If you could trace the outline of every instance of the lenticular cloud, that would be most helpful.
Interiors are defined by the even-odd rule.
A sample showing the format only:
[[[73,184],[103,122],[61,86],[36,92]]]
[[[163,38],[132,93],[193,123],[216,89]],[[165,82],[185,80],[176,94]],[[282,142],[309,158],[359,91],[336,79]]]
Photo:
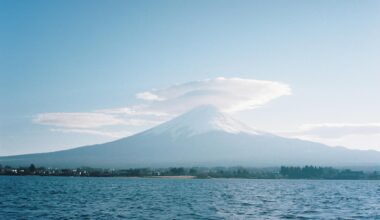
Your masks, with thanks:
[[[55,129],[55,131],[66,132],[73,132],[100,135],[106,135],[111,136],[110,133],[106,133],[102,130],[87,130],[90,129],[96,129],[107,126],[126,126],[129,128],[132,126],[145,126],[160,123],[177,115],[183,113],[201,105],[212,105],[222,111],[229,112],[236,112],[261,106],[274,99],[282,96],[291,94],[291,90],[289,86],[283,83],[278,82],[236,78],[227,78],[219,77],[219,78],[195,81],[181,84],[177,84],[164,89],[156,89],[142,92],[137,94],[135,97],[141,101],[135,105],[119,108],[95,110],[91,112],[69,112],[47,113],[38,114],[33,120],[34,123],[47,125],[66,129]]]
[[[164,89],[159,89],[147,91],[137,94],[136,97],[146,101],[148,106],[154,109],[168,112],[177,113],[185,111],[200,105],[213,105],[223,111],[232,112],[255,108],[265,104],[274,99],[282,96],[291,94],[291,90],[289,86],[283,83],[250,79],[232,78],[221,78],[210,79],[190,82],[182,84],[178,84]]]

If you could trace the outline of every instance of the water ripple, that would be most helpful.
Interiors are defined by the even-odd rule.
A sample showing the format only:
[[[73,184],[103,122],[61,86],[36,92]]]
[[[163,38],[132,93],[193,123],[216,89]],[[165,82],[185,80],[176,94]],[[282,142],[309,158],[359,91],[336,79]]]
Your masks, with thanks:
[[[272,180],[213,179],[206,180],[190,179],[183,180],[177,179],[102,178],[39,177],[10,177],[2,176],[0,180],[0,219],[165,219],[338,219],[380,219],[380,181],[352,181]]]

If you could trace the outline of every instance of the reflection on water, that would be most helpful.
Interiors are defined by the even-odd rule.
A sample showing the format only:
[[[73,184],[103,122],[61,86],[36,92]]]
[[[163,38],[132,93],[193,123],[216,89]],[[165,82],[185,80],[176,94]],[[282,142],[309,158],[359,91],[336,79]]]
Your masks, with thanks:
[[[14,177],[1,176],[0,181],[0,219],[58,219],[62,218],[73,219],[191,219],[275,219],[279,218],[328,219],[380,219],[380,181],[357,181],[347,180],[343,181],[321,180],[254,180],[232,179],[150,179],[128,178],[84,178],[62,177]]]

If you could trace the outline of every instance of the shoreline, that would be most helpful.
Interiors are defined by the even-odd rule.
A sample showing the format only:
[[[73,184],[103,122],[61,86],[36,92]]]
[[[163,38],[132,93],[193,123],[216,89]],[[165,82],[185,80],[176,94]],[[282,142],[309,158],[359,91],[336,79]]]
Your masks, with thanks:
[[[83,178],[116,178],[137,179],[176,179],[180,180],[180,179],[184,180],[195,179],[234,179],[255,180],[304,180],[321,181],[319,180],[328,181],[348,181],[346,180],[355,181],[380,181],[380,179],[338,179],[306,178],[252,178],[230,177],[208,177],[202,178],[204,177],[190,176],[70,176],[50,175],[0,175],[0,179],[3,176],[9,177],[13,176],[18,177],[35,177],[62,177]]]
[[[184,167],[158,168],[139,168],[119,169],[97,168],[84,167],[73,169],[36,167],[33,163],[28,167],[20,167],[0,166],[0,175],[15,176],[56,176],[79,177],[121,177],[163,179],[215,179],[221,178],[232,179],[293,179],[340,180],[344,179],[359,180],[380,180],[380,171],[365,171],[345,169],[340,169],[329,167],[305,166],[301,167],[287,166],[283,166],[276,168],[267,169],[263,168],[225,167],[213,167],[209,168],[195,167],[188,168]]]
[[[147,178],[162,179],[195,179],[198,177],[194,176],[183,175],[180,175],[176,176],[152,176],[140,177],[143,178]]]

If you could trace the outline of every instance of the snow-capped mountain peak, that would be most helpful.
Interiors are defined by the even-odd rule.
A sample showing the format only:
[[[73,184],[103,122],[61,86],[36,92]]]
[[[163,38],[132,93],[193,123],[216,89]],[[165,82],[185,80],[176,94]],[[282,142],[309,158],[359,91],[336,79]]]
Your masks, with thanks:
[[[209,132],[214,131],[221,131],[234,134],[241,133],[258,134],[258,132],[242,123],[219,111],[216,107],[209,105],[204,105],[195,108],[175,118],[152,129],[147,131],[147,133],[160,134],[169,134],[173,137],[184,136],[188,137]]]
[[[26,166],[30,163],[53,167],[79,167],[84,166],[116,168],[151,167],[174,167],[182,166],[186,167],[201,166],[257,166],[306,165],[311,164],[327,166],[338,165],[355,165],[376,166],[380,164],[380,153],[373,151],[348,150],[344,148],[332,147],[312,142],[294,139],[289,139],[273,135],[268,135],[264,132],[256,132],[248,127],[220,112],[216,108],[208,106],[201,106],[170,121],[138,134],[111,142],[96,145],[80,147],[68,150],[47,153],[0,157],[0,163],[18,166]]]

